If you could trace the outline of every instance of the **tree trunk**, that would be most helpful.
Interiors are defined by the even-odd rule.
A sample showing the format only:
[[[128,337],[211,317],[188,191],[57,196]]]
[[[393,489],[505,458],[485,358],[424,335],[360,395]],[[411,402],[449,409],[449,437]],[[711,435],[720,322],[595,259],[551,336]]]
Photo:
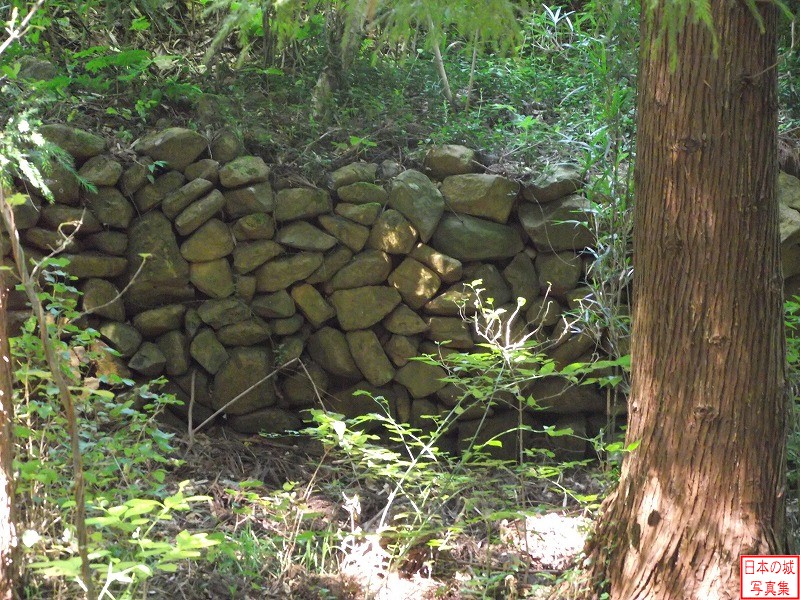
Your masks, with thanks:
[[[17,581],[16,556],[18,543],[16,529],[16,519],[14,501],[13,462],[14,449],[12,432],[13,422],[13,394],[11,366],[7,332],[7,293],[4,274],[0,270],[0,600],[13,600]]]
[[[678,24],[677,44],[668,44],[669,34],[662,37],[665,1],[643,19],[639,82],[634,241],[634,294],[631,392],[627,441],[641,444],[625,461],[617,491],[609,498],[589,550],[595,585],[608,590],[613,600],[678,600],[739,598],[739,555],[784,552],[785,441],[787,426],[776,181],[777,172],[776,11],[774,3],[758,3],[765,31],[742,1],[712,0],[714,28],[720,44],[715,58],[713,35],[705,25],[688,20]]]

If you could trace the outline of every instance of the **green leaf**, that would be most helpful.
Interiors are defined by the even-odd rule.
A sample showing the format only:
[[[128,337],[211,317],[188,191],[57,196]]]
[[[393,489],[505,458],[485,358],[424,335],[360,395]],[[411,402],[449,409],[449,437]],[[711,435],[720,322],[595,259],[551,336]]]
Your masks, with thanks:
[[[9,196],[6,196],[6,202],[11,206],[15,206],[24,205],[28,200],[28,196],[20,193],[15,193]]]
[[[130,518],[132,516],[146,514],[152,512],[161,507],[160,503],[156,501],[147,499],[133,499],[125,503],[126,510],[125,514],[126,518]]]
[[[150,21],[144,16],[140,16],[135,19],[131,22],[130,31],[143,31],[149,29],[151,25]]]
[[[572,428],[556,429],[555,430],[555,426],[544,426],[544,431],[548,436],[553,437],[559,437],[571,435],[574,435],[574,431]]]

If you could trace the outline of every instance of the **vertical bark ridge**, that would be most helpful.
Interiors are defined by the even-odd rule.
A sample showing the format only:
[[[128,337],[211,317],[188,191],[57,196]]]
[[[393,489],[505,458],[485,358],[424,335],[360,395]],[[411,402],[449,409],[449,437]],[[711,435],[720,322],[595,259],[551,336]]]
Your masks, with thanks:
[[[643,21],[638,113],[634,253],[635,265],[631,387],[628,440],[642,442],[623,467],[619,490],[610,498],[593,543],[595,576],[607,574],[613,600],[682,600],[738,597],[738,555],[745,553],[774,553],[782,550],[784,457],[786,413],[776,182],[777,178],[776,13],[774,6],[764,5],[765,34],[742,2],[716,0],[712,3],[720,56],[712,57],[712,35],[703,25],[686,22],[677,41],[678,66],[672,71],[668,44],[654,45],[661,24],[658,12]]]

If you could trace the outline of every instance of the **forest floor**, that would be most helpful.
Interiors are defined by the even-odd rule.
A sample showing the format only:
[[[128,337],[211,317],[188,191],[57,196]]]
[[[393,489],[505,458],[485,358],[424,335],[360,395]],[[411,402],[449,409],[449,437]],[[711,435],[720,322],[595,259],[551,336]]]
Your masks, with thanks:
[[[401,552],[390,541],[392,527],[382,532],[376,524],[386,503],[389,486],[348,479],[349,464],[326,453],[318,442],[301,438],[278,441],[261,437],[229,437],[222,431],[196,436],[190,446],[188,438],[174,440],[185,462],[169,475],[165,485],[177,488],[179,483],[188,481],[185,492],[209,496],[210,501],[193,505],[191,512],[176,514],[169,527],[177,531],[214,531],[242,542],[238,556],[211,556],[208,561],[184,563],[177,572],[160,574],[148,581],[148,597],[194,600],[224,598],[369,599],[373,600],[549,597],[557,579],[572,569],[581,553],[592,522],[593,512],[581,508],[563,489],[602,493],[603,481],[598,464],[559,475],[557,484],[534,478],[526,481],[510,471],[476,481],[471,496],[504,484],[514,485],[530,510],[509,504],[502,510],[486,511],[483,522],[460,523],[468,498],[462,498],[435,534],[409,530],[405,534],[419,536]],[[449,540],[438,548],[425,542],[435,538]],[[352,498],[359,497],[359,511],[354,515]],[[280,494],[290,486],[297,494]]]

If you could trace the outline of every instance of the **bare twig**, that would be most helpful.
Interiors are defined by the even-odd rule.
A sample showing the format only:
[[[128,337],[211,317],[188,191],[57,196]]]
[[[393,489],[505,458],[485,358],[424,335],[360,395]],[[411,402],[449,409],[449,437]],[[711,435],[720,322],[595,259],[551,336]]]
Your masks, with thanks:
[[[222,413],[230,406],[252,391],[285,368],[294,363],[299,361],[299,358],[295,358],[276,368],[267,375],[246,389],[229,401],[210,416],[194,429],[190,429],[190,434],[194,435],[206,425]]]
[[[188,409],[187,421],[188,423],[188,443],[187,452],[192,448],[194,441],[193,418],[193,412],[195,403],[196,377],[197,372],[196,369],[192,371],[191,381],[190,398]]]
[[[31,20],[35,14],[44,4],[46,0],[38,0],[29,10],[26,16],[20,21],[19,26],[15,25],[18,17],[18,8],[13,7],[11,18],[8,22],[6,29],[8,37],[4,42],[0,43],[0,55],[15,41],[21,38],[27,31]]]
[[[124,294],[128,291],[142,271],[146,263],[147,257],[143,257],[143,259],[128,283],[124,287],[114,298],[105,303],[95,307],[85,310],[78,315],[78,318],[84,317],[92,314],[120,300]]]

